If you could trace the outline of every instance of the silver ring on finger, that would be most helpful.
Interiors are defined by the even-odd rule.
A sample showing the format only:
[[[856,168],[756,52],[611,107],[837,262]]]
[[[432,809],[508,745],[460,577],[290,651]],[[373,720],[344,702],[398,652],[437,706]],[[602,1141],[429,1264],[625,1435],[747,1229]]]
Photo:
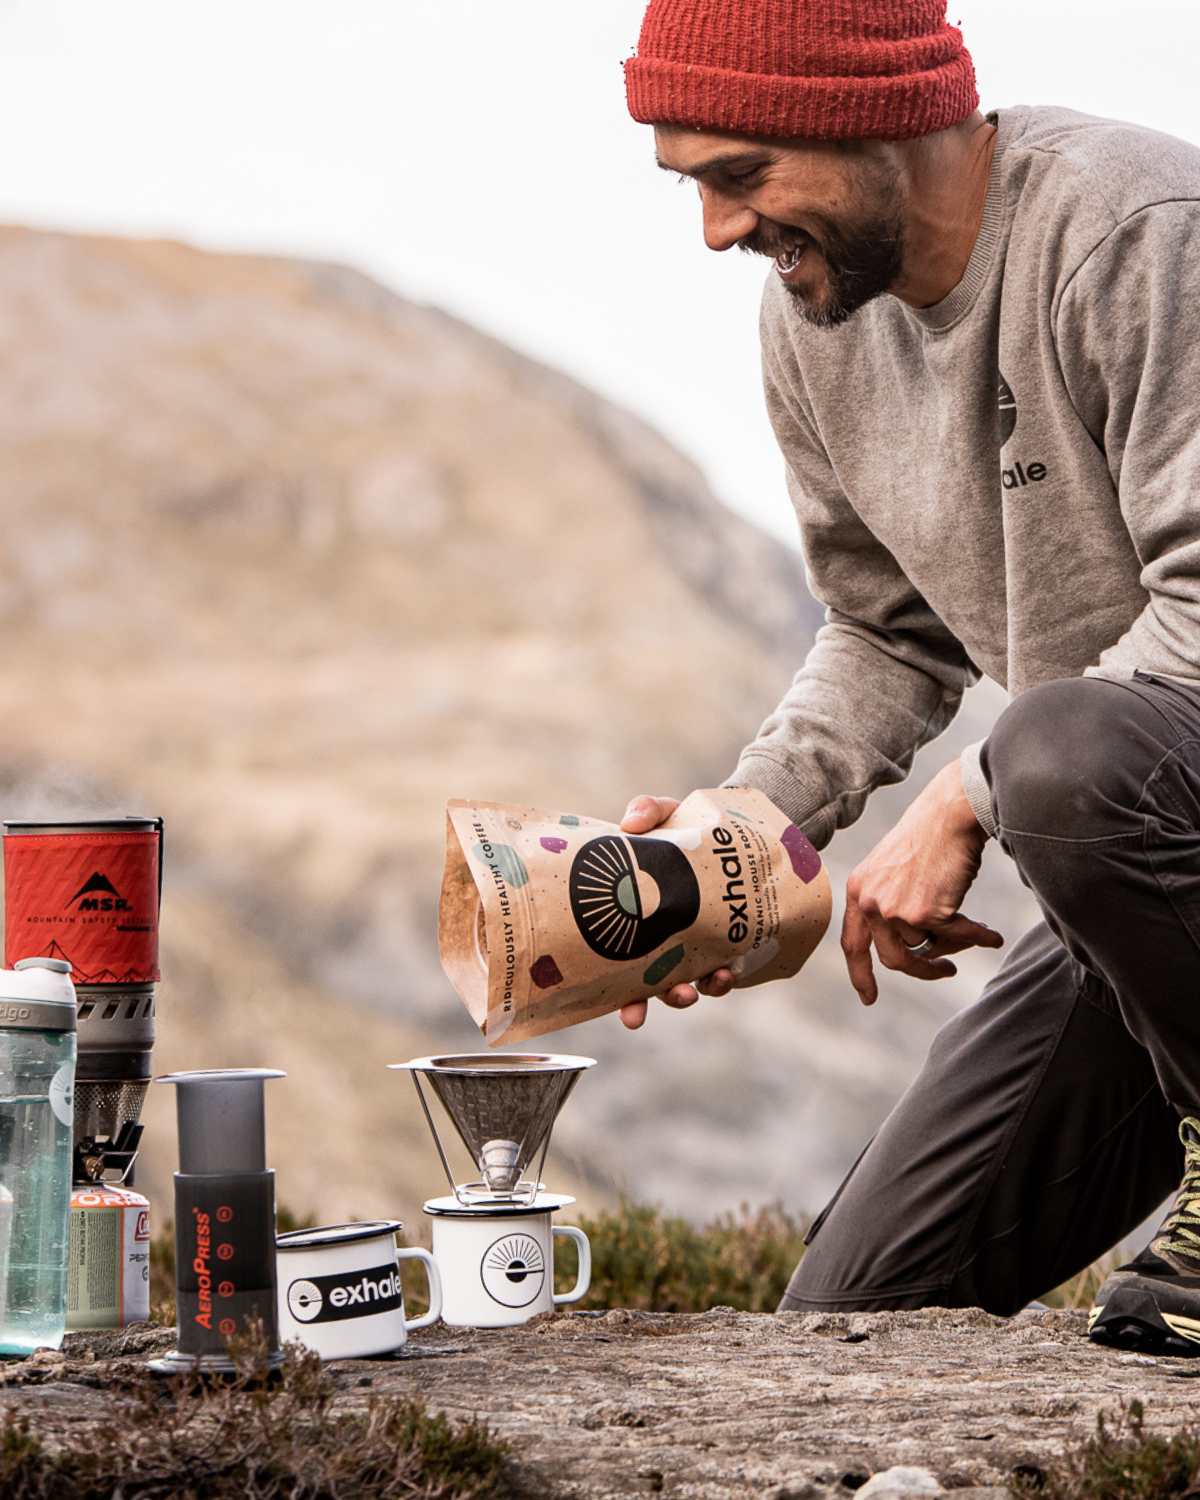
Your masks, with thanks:
[[[924,955],[934,947],[937,941],[936,935],[931,932],[927,932],[923,940],[914,945],[905,944],[907,951],[914,956]]]

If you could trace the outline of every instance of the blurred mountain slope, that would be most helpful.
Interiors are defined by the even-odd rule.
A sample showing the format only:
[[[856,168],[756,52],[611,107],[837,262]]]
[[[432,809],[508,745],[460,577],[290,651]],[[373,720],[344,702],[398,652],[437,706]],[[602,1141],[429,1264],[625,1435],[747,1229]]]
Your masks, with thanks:
[[[694,467],[637,419],[440,313],[414,305],[345,268],[7,228],[0,236],[0,753],[10,776],[3,812],[153,810],[168,818],[168,878],[160,1062],[290,1062],[272,1146],[283,1200],[325,1216],[415,1210],[433,1155],[399,1120],[385,1049],[480,1044],[437,963],[435,922],[446,797],[468,795],[616,816],[634,790],[682,791],[720,782],[801,659],[818,620],[797,556],[717,506]],[[611,1018],[561,1039],[602,1056],[563,1118],[562,1142],[577,1180],[602,1193],[622,1184],[696,1214],[771,1192],[810,1208],[917,1065],[929,1035],[962,993],[890,993],[891,1019],[866,1021],[851,1009],[832,939],[798,981],[625,1035]],[[165,1185],[166,1102],[153,1106],[152,1182]],[[390,1180],[403,1201],[377,1201]]]

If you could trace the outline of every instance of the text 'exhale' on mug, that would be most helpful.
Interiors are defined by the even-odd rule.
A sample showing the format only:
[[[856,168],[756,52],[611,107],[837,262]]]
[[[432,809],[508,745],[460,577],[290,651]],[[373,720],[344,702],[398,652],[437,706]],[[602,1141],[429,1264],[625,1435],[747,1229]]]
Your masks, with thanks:
[[[404,1226],[396,1220],[338,1225],[290,1232],[277,1238],[280,1331],[283,1340],[297,1340],[325,1360],[386,1355],[405,1344],[409,1332],[435,1323],[442,1310],[442,1286],[433,1255],[421,1248],[397,1248],[396,1235]],[[405,1319],[399,1264],[400,1259],[418,1259],[424,1263],[429,1285],[429,1312],[415,1319]]]

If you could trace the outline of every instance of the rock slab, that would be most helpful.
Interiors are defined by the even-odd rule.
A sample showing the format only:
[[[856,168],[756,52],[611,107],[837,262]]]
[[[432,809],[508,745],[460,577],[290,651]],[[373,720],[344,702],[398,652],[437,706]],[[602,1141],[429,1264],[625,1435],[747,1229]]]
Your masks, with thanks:
[[[1099,1412],[1115,1418],[1135,1399],[1145,1403],[1148,1428],[1169,1431],[1194,1421],[1200,1361],[1158,1360],[1106,1350],[1087,1342],[1082,1312],[1029,1311],[1007,1321],[973,1310],[847,1315],[752,1315],[720,1309],[701,1315],[553,1314],[510,1330],[425,1329],[393,1358],[331,1364],[342,1409],[360,1407],[376,1394],[416,1395],[455,1418],[480,1418],[513,1446],[515,1483],[522,1495],[592,1500],[656,1493],[694,1500],[845,1500],[875,1475],[873,1494],[910,1497],[946,1490],[976,1491],[971,1500],[995,1500],[1018,1464],[1044,1465],[1070,1442],[1093,1433]],[[142,1326],[123,1335],[69,1335],[62,1357],[45,1354],[6,1368],[0,1404],[36,1402],[39,1427],[54,1426],[68,1443],[103,1414],[106,1382],[119,1383],[134,1364],[171,1345],[169,1333]]]

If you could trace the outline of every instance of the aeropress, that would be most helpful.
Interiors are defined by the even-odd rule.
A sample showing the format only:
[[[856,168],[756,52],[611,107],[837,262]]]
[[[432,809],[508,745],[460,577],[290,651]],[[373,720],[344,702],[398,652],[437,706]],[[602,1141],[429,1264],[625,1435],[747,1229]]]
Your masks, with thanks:
[[[264,1081],[287,1076],[273,1069],[232,1069],[174,1073],[154,1081],[176,1085],[180,1171],[175,1174],[177,1349],[149,1366],[158,1373],[174,1373],[191,1368],[214,1373],[232,1373],[237,1369],[227,1350],[230,1336],[246,1333],[257,1319],[265,1335],[269,1368],[280,1366],[276,1295],[274,1172],[266,1168]]]

